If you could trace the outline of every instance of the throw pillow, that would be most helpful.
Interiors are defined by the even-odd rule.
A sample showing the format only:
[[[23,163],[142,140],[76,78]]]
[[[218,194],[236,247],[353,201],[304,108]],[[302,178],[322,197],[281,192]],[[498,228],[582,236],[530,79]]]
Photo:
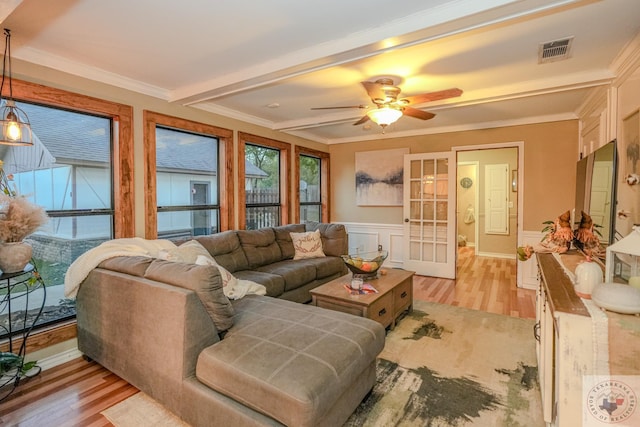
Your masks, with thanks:
[[[195,264],[199,255],[213,259],[205,247],[196,240],[191,240],[175,248],[166,250],[161,250],[157,258],[169,261],[179,262],[183,262],[191,264]]]
[[[319,229],[312,232],[296,233],[290,233],[295,252],[293,260],[325,257],[322,246],[322,242]]]
[[[229,293],[237,284],[237,279],[227,270],[223,267],[218,264],[213,258],[200,255],[196,258],[195,264],[200,265],[208,265],[217,267],[219,269],[222,280],[223,286],[223,290],[226,296],[229,297]]]
[[[266,288],[265,286],[249,280],[238,279],[227,270],[216,262],[215,259],[202,256],[197,256],[196,265],[205,265],[216,266],[219,270],[223,283],[223,292],[228,299],[237,300],[249,294],[266,295]]]

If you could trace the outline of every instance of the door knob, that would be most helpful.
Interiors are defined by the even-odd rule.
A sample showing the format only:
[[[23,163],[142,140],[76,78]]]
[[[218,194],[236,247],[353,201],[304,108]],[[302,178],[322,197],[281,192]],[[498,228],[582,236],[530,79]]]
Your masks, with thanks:
[[[405,217],[404,222],[409,222],[409,220],[410,219],[406,218]]]

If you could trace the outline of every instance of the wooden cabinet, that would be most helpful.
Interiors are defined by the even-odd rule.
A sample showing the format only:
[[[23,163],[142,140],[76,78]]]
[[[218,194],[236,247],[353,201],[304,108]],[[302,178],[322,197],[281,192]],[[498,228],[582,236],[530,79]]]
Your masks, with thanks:
[[[582,301],[575,293],[573,284],[552,254],[536,254],[540,273],[540,284],[537,295],[537,319],[536,328],[538,367],[544,418],[548,426],[569,427],[578,427],[582,425],[583,413],[586,407],[584,403],[582,386],[584,376],[593,374],[593,348],[591,315]]]

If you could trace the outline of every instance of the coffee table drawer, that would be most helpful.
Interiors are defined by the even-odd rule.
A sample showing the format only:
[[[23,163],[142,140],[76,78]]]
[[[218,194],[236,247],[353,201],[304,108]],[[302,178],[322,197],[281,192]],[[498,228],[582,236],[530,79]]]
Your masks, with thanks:
[[[367,317],[380,323],[385,327],[391,324],[393,316],[393,292],[389,292],[379,298],[368,307],[366,317]]]
[[[393,291],[394,295],[394,310],[396,313],[406,308],[412,304],[412,280],[407,280],[401,284],[396,287]]]

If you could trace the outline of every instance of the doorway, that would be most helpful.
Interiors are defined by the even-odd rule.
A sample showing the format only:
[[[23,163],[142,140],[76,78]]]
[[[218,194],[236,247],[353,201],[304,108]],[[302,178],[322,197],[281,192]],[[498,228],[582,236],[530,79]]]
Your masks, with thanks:
[[[458,161],[457,166],[457,178],[458,188],[456,202],[457,210],[457,237],[459,247],[467,247],[471,248],[477,256],[478,223],[476,219],[478,206],[478,171],[479,165],[478,161]]]
[[[458,247],[471,246],[475,256],[510,259],[516,259],[516,251],[522,237],[523,179],[523,160],[524,144],[520,142],[512,142],[452,148],[456,152],[457,172],[456,212],[457,222]],[[487,181],[490,173],[493,180],[498,176],[505,178],[500,180],[501,191],[491,193],[491,188],[499,186],[494,182],[491,186]],[[522,272],[517,268],[517,286],[522,287]],[[496,221],[497,215],[501,215],[501,221]],[[500,175],[494,172],[502,168]],[[489,200],[495,198],[492,206]]]

